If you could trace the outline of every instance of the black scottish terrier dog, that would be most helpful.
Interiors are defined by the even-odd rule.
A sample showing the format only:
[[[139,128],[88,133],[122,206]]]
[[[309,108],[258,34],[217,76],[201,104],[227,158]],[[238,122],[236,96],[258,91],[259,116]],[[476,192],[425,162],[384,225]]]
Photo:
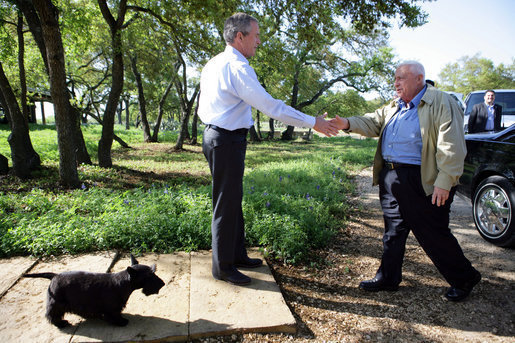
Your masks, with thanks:
[[[156,265],[148,266],[139,264],[137,260],[131,254],[131,265],[126,270],[116,273],[93,273],[81,271],[74,271],[59,273],[43,273],[25,274],[24,277],[46,278],[51,280],[47,294],[46,317],[51,323],[59,328],[66,327],[70,323],[63,319],[64,313],[74,313],[86,318],[99,317],[114,325],[123,326],[128,325],[128,320],[122,317],[121,314],[131,294],[134,290],[142,288],[142,292],[146,295],[157,294],[164,285],[164,281],[155,274]]]

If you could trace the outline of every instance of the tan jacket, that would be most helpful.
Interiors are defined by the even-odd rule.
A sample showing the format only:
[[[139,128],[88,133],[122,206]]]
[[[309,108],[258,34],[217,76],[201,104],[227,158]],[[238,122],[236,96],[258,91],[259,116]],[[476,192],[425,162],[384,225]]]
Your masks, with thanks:
[[[464,160],[466,153],[463,124],[463,112],[456,101],[446,93],[438,90],[429,85],[417,108],[422,140],[421,173],[421,179],[426,195],[432,194],[434,186],[447,190],[456,185],[463,171]],[[377,110],[373,113],[348,118],[350,126],[349,131],[355,132],[368,137],[379,137],[378,144],[374,160],[373,173],[373,184],[377,185],[379,181],[379,175],[384,163],[381,147],[383,130],[388,122],[397,111],[398,107],[397,101],[392,101],[391,103]]]

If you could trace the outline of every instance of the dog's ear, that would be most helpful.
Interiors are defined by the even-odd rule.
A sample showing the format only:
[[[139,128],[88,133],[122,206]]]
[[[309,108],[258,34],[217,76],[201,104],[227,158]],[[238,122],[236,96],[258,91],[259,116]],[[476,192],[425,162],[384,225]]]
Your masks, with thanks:
[[[157,268],[156,264],[153,264],[151,267],[152,272],[155,273]]]
[[[136,259],[131,253],[130,255],[131,261],[131,265],[135,265],[139,264],[139,263]]]
[[[130,266],[128,267],[126,268],[128,269],[126,269],[129,275],[129,276],[133,277],[132,276],[136,275],[137,271],[133,268]]]

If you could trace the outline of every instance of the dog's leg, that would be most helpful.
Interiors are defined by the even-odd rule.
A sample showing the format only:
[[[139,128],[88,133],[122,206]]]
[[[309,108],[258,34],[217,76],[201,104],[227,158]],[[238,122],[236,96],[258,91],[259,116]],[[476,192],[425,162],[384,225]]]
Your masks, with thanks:
[[[59,328],[63,328],[70,325],[69,321],[64,320],[63,317],[65,313],[64,309],[52,298],[48,296],[47,303],[46,314],[46,318],[54,325]]]
[[[127,325],[129,321],[125,318],[121,316],[121,313],[105,313],[104,315],[104,319],[108,322],[114,325],[121,326],[125,326]]]

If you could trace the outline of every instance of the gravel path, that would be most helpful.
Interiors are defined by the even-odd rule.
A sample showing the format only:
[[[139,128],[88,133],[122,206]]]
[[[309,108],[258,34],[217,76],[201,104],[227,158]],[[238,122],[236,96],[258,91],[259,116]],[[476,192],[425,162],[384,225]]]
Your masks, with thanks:
[[[371,186],[371,169],[367,168],[355,177],[357,188],[357,197],[353,198],[354,209],[347,226],[335,240],[331,247],[318,253],[320,260],[325,262],[323,267],[315,268],[286,266],[270,262],[273,271],[287,302],[298,322],[299,329],[297,335],[269,334],[250,334],[214,339],[247,342],[515,342],[515,250],[495,247],[482,239],[476,231],[472,221],[470,204],[456,196],[452,207],[451,227],[467,256],[484,277],[466,301],[455,303],[445,301],[443,296],[448,286],[412,236],[408,240],[403,270],[404,279],[398,292],[367,293],[356,288],[360,281],[374,277],[382,251],[381,239],[383,230],[382,214],[378,200],[378,188]]]

